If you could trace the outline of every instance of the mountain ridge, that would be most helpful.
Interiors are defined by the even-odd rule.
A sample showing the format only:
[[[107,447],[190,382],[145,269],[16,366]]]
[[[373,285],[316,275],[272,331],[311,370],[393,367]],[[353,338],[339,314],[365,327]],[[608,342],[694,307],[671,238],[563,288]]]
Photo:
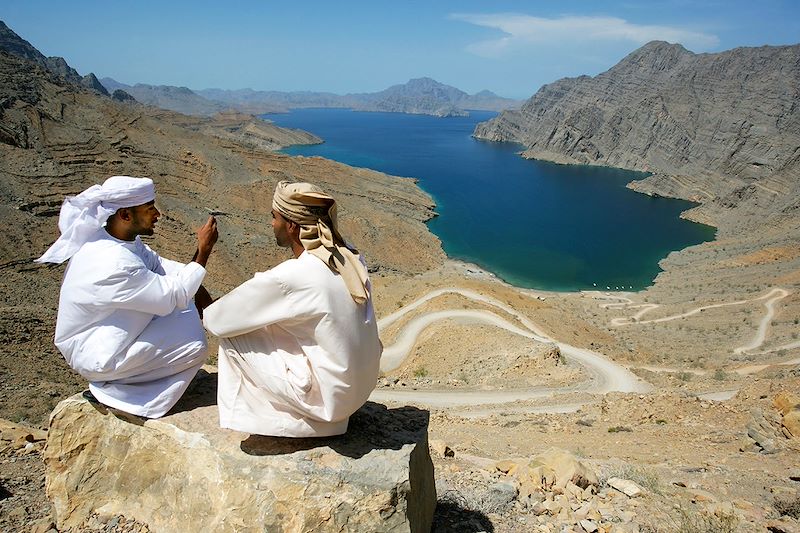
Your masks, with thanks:
[[[631,188],[650,194],[683,198],[705,204],[688,214],[696,220],[715,225],[726,214],[725,202],[745,206],[746,188],[758,184],[763,188],[788,192],[797,189],[800,168],[800,45],[744,47],[713,54],[695,54],[678,45],[654,41],[630,53],[607,71],[592,77],[564,78],[544,86],[516,111],[508,111],[475,127],[474,136],[485,140],[518,142],[524,146],[523,157],[564,163],[599,165],[651,172],[655,176],[630,184]],[[754,216],[759,210],[752,206],[738,215]],[[776,205],[791,201],[792,196],[782,194]],[[743,198],[726,199],[732,194]]]
[[[11,54],[34,62],[57,75],[61,76],[71,83],[82,86],[109,97],[109,93],[92,72],[82,77],[75,69],[71,68],[63,57],[46,57],[36,48],[9,28],[4,22],[0,19],[0,49],[5,50]]]
[[[206,116],[230,110],[253,114],[282,113],[298,108],[346,108],[358,111],[422,114],[444,117],[451,116],[466,116],[469,110],[501,111],[519,105],[519,101],[501,97],[490,91],[484,90],[472,95],[428,77],[414,78],[403,84],[398,84],[374,93],[351,93],[340,95],[328,92],[304,91],[262,91],[249,88],[232,90],[218,89],[195,90],[184,87],[138,83],[134,85],[125,84],[105,76],[100,81],[108,91],[123,90],[140,102],[187,114]]]

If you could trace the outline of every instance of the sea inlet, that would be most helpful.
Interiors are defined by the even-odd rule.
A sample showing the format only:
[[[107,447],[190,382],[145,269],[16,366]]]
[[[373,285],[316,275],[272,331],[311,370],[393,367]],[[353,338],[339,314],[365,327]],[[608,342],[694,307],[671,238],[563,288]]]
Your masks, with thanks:
[[[470,137],[476,124],[494,117],[494,112],[472,111],[468,117],[439,117],[395,113],[359,112],[343,109],[298,109],[285,114],[262,115],[280,126],[303,129],[324,138],[324,145],[290,147],[283,152],[294,155],[314,155],[399,176],[419,178],[419,185],[435,199],[439,216],[429,221],[429,228],[441,239],[445,252],[451,258],[473,263],[515,286],[558,291],[573,291],[586,289],[639,290],[651,285],[660,268],[658,264],[669,252],[714,239],[715,229],[678,218],[680,213],[694,205],[685,201],[651,197],[626,189],[627,182],[644,178],[646,174],[616,169],[578,165],[563,165],[523,159],[519,155],[521,145],[480,141]]]

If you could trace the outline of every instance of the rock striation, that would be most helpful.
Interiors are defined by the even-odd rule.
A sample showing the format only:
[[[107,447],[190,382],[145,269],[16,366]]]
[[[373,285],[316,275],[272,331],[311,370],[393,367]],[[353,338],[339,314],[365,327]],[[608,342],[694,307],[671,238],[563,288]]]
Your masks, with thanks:
[[[412,408],[388,409],[383,405],[368,403],[352,417],[348,433],[337,438],[297,439],[255,436],[219,429],[215,401],[215,374],[201,374],[199,382],[168,416],[157,420],[145,420],[90,403],[78,395],[61,402],[53,412],[45,454],[47,494],[52,501],[58,530],[79,526],[92,514],[121,515],[147,525],[151,531],[193,531],[376,532],[430,531],[436,500],[433,471],[427,440],[428,412]]]
[[[475,136],[486,140],[519,142],[525,146],[525,157],[551,160],[564,163],[595,164],[678,175],[695,174],[757,179],[776,172],[791,172],[800,168],[800,110],[798,106],[800,79],[800,45],[741,48],[715,54],[694,54],[677,44],[651,42],[629,55],[609,70],[595,77],[566,78],[544,86],[517,111],[506,111],[496,118],[476,126]]]

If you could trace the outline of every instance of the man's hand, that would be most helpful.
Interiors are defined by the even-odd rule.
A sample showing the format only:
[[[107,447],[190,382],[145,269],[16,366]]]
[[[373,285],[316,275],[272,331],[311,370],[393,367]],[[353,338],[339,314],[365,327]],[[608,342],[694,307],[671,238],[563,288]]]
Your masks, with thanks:
[[[198,247],[193,260],[202,266],[205,267],[214,245],[218,238],[218,233],[216,220],[214,216],[210,216],[206,223],[197,230]]]

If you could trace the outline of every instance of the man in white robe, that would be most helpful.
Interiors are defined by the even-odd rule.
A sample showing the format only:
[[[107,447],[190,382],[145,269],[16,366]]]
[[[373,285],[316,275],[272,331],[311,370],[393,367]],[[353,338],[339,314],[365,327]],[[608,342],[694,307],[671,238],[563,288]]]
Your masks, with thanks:
[[[221,427],[255,434],[294,437],[327,436],[345,433],[350,415],[365,403],[376,384],[382,347],[378,336],[366,266],[357,251],[347,246],[336,228],[336,201],[315,186],[305,183],[280,182],[273,198],[272,224],[278,246],[291,248],[294,257],[265,272],[260,273],[205,309],[204,324],[208,331],[220,337],[218,405]]]
[[[90,393],[102,404],[136,415],[152,418],[163,416],[177,402],[207,357],[206,339],[193,298],[208,295],[201,287],[207,261],[217,238],[216,222],[212,216],[198,232],[198,250],[192,262],[184,264],[162,258],[140,240],[140,235],[152,235],[160,213],[155,206],[155,189],[151,179],[114,176],[74,197],[66,198],[58,220],[61,236],[37,262],[60,263],[69,259],[61,289],[54,342],[71,367],[88,380]]]

